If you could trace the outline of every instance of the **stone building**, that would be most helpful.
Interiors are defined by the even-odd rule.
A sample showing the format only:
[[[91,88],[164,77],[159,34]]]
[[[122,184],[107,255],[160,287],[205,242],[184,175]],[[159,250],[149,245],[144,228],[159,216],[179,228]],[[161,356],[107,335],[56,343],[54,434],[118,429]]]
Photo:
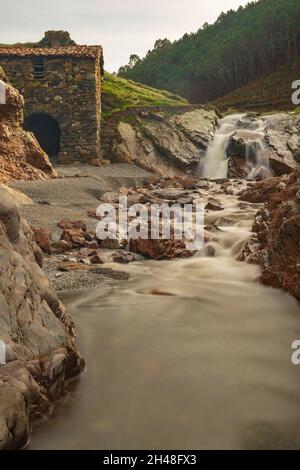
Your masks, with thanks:
[[[24,128],[33,132],[41,145],[53,162],[70,163],[79,161],[84,163],[97,164],[100,158],[101,81],[101,75],[103,71],[103,52],[101,46],[78,46],[73,41],[58,33],[69,34],[62,32],[48,32],[43,40],[33,47],[10,47],[0,48],[0,64],[5,70],[9,80],[25,96],[25,115]]]

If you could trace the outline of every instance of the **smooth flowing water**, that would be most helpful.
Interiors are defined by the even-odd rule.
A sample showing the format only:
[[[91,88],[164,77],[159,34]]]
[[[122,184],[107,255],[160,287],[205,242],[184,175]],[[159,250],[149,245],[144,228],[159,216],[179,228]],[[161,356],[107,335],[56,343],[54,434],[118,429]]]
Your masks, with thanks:
[[[79,347],[87,362],[86,371],[77,383],[73,385],[63,405],[59,404],[48,420],[35,425],[30,448],[35,449],[206,449],[300,448],[300,368],[291,364],[292,342],[300,337],[300,314],[297,302],[282,291],[265,287],[258,283],[259,267],[236,261],[236,257],[249,236],[253,218],[258,206],[239,202],[235,196],[221,194],[220,186],[211,183],[211,188],[206,194],[218,198],[224,206],[224,211],[207,213],[206,225],[215,223],[220,229],[214,233],[210,242],[197,256],[189,259],[167,262],[144,261],[131,264],[127,268],[132,277],[130,281],[121,283],[112,288],[73,295],[64,299],[74,317],[79,335]]]

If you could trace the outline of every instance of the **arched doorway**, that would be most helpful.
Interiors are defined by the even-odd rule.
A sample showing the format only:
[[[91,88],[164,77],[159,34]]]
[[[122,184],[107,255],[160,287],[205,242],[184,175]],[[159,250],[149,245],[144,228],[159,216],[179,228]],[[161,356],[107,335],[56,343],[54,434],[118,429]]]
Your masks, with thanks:
[[[57,121],[51,115],[44,113],[33,113],[25,120],[24,125],[24,129],[33,133],[38,141],[43,150],[47,153],[52,162],[56,162],[58,158],[60,151],[60,139],[61,133],[59,125]]]

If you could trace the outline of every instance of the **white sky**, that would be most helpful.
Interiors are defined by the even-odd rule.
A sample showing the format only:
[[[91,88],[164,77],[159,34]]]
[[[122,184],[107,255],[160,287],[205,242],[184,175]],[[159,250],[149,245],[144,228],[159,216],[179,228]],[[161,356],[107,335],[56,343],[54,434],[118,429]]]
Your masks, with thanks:
[[[53,29],[58,30],[62,29],[70,32],[72,38],[79,44],[101,44],[104,48],[105,68],[110,71],[117,71],[121,65],[125,65],[128,61],[130,54],[135,53],[143,57],[147,51],[152,48],[156,39],[166,37],[172,40],[180,38],[184,33],[197,31],[205,22],[213,23],[221,12],[231,9],[236,9],[241,5],[246,5],[249,0],[79,0],[0,0],[0,43],[39,41],[43,36],[44,31]]]

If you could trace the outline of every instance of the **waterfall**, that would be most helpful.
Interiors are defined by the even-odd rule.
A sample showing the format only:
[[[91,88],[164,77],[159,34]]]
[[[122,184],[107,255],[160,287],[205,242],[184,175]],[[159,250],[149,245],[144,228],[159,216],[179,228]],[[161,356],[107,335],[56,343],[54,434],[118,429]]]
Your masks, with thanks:
[[[255,179],[259,176],[265,177],[272,176],[272,172],[271,171],[269,165],[268,153],[265,142],[265,122],[261,119],[252,122],[250,127],[248,131],[248,141],[246,138],[245,145],[246,149],[245,153],[246,163],[245,168],[248,175],[247,178],[250,179]]]
[[[245,114],[234,114],[226,117],[220,120],[213,141],[209,144],[204,161],[202,163],[200,171],[202,177],[214,179],[223,178],[227,178],[228,172],[228,158],[227,151],[230,138],[235,134],[245,145],[244,155],[232,155],[232,157],[238,157],[244,161],[243,170],[246,174],[248,179],[253,179],[271,176],[272,173],[269,167],[268,152],[265,142],[265,130],[266,124],[263,119],[256,119],[250,118]]]
[[[227,157],[227,150],[229,139],[236,129],[236,125],[246,114],[233,114],[235,115],[230,115],[220,120],[213,141],[209,144],[205,158],[201,170],[201,176],[207,178],[227,178],[227,168],[228,164]]]

